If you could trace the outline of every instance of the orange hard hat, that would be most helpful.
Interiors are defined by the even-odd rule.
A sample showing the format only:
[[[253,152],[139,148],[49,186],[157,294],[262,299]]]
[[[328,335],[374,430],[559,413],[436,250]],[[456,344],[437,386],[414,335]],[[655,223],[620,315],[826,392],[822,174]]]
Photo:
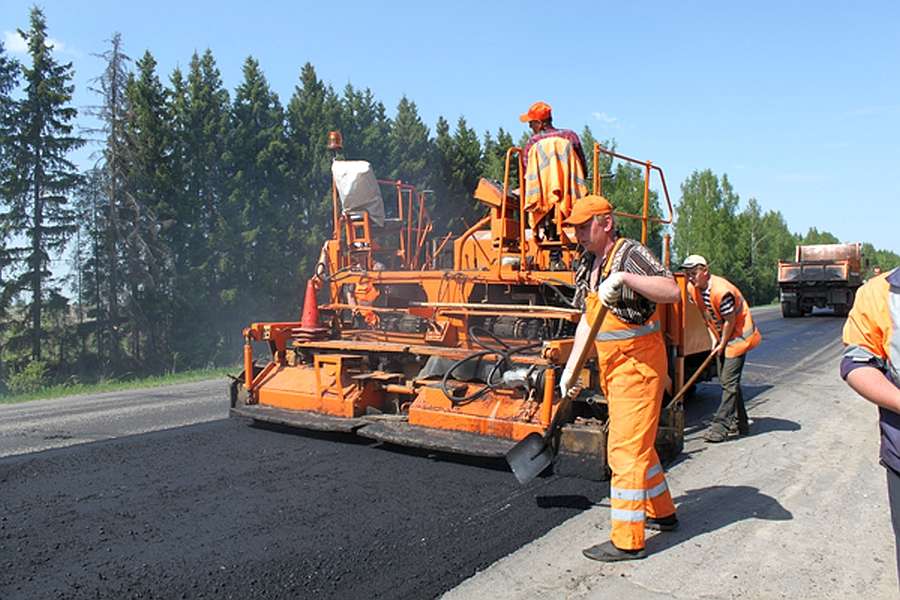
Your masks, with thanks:
[[[572,211],[569,216],[564,220],[564,224],[576,226],[584,223],[594,216],[612,213],[614,208],[605,197],[597,195],[591,194],[575,201]]]
[[[520,115],[520,122],[540,121],[544,121],[551,118],[551,106],[545,102],[539,101],[530,106],[527,113]]]

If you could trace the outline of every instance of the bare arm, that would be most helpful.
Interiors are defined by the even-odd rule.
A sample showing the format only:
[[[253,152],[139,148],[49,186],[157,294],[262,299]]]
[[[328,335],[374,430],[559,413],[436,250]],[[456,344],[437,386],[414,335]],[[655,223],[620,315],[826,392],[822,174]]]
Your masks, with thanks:
[[[900,414],[900,389],[891,383],[881,371],[874,367],[861,367],[853,370],[845,377],[850,387],[864,398],[880,407],[884,408]]]
[[[673,277],[665,276],[656,276],[640,275],[633,273],[623,272],[623,283],[642,296],[655,303],[673,303],[680,302],[681,298],[680,290]]]
[[[723,354],[735,326],[737,316],[734,311],[725,317],[722,334],[715,349],[717,353],[721,355]]]

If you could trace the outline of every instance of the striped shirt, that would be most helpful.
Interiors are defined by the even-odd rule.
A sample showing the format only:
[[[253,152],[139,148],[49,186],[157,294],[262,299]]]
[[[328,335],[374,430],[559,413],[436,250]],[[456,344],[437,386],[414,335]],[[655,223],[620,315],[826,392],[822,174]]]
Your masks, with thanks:
[[[717,330],[721,332],[724,323],[724,319],[733,313],[735,309],[735,303],[733,295],[729,292],[724,295],[719,306],[719,312],[721,318],[717,317],[712,305],[709,285],[701,293],[707,312],[714,320]]]
[[[671,273],[653,254],[648,248],[634,240],[626,239],[613,257],[610,273],[621,271],[640,275],[673,277]],[[656,304],[636,292],[627,286],[623,286],[620,300],[610,309],[618,318],[627,323],[638,325],[644,324],[652,316],[656,309]],[[584,301],[590,288],[590,276],[595,260],[594,254],[585,253],[576,273],[576,305],[584,310]]]

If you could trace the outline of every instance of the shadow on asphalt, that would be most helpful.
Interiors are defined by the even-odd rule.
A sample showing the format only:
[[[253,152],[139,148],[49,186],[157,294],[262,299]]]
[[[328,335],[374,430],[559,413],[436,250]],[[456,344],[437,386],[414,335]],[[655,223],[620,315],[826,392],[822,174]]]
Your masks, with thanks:
[[[540,495],[535,497],[536,505],[540,508],[546,509],[549,508],[564,508],[585,511],[599,505],[598,503],[591,500],[584,495],[570,494],[568,495]],[[601,494],[604,499],[608,494],[608,490]]]
[[[788,521],[793,519],[793,515],[779,503],[777,499],[760,492],[758,488],[747,486],[726,486],[722,485],[689,490],[674,499],[677,506],[680,526],[677,531],[657,534],[647,540],[647,550],[652,553],[666,550],[703,534],[711,532],[748,519],[757,519],[771,521]]]
[[[800,431],[801,425],[795,421],[774,417],[751,417],[750,436],[777,431]]]

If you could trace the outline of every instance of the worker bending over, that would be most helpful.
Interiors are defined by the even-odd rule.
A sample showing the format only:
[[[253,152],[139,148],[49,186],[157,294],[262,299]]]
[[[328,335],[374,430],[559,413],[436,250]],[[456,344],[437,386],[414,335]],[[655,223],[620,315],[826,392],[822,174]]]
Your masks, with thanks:
[[[746,354],[760,343],[761,335],[754,324],[750,310],[739,289],[725,278],[710,273],[706,259],[696,254],[687,257],[682,265],[688,279],[688,297],[700,310],[714,340],[713,352],[717,354],[718,375],[722,389],[722,399],[704,439],[709,443],[725,442],[729,435],[748,435],[749,423],[741,389],[741,380]]]
[[[595,340],[587,340],[591,328],[584,314],[579,322],[571,354],[560,380],[561,392],[565,397],[578,374],[572,372],[581,348],[588,343],[595,343],[601,389],[608,402],[609,424],[607,445],[608,461],[612,474],[610,491],[611,513],[611,540],[582,551],[589,558],[606,562],[643,558],[645,554],[645,528],[669,531],[677,526],[675,509],[654,444],[656,437],[663,393],[667,379],[667,360],[665,346],[656,312],[656,303],[672,303],[680,300],[680,291],[671,274],[646,247],[636,241],[618,237],[610,203],[603,196],[588,195],[577,202],[565,224],[575,226],[577,240],[585,249],[585,267],[578,272],[576,297],[583,300],[586,314],[596,314],[598,301],[608,308]]]
[[[888,492],[895,543],[897,567],[900,575],[900,549],[896,546],[900,531],[900,269],[896,268],[889,272],[873,277],[856,292],[855,301],[843,329],[843,341],[846,346],[840,368],[841,375],[853,389],[864,398],[878,406],[881,436],[880,451],[880,463],[886,467]]]

